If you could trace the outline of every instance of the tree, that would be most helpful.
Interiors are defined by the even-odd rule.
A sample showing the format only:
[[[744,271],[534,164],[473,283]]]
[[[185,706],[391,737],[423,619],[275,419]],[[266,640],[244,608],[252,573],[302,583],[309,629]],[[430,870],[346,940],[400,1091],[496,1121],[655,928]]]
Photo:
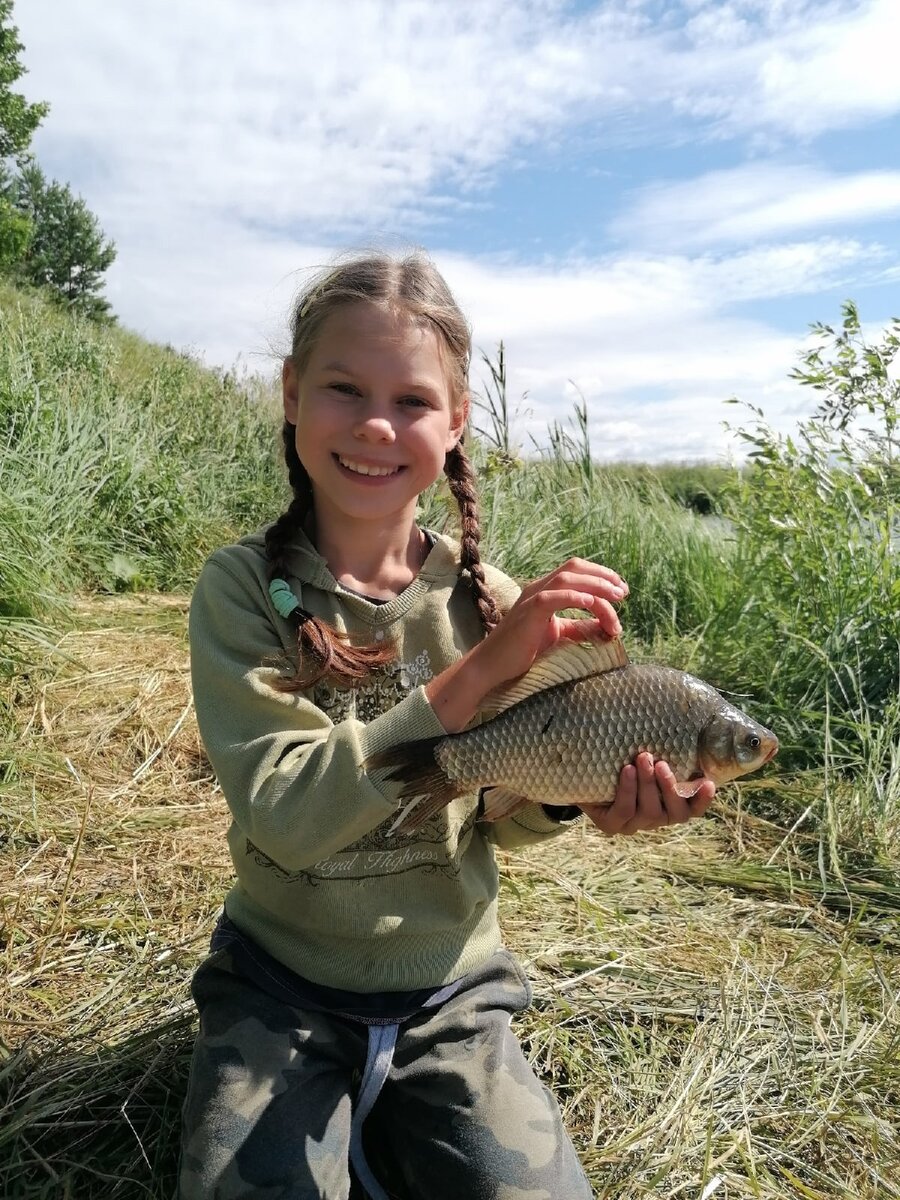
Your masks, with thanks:
[[[24,46],[18,39],[18,30],[11,22],[12,0],[0,0],[0,161],[11,157],[20,163],[26,154],[33,134],[48,110],[50,105],[43,103],[29,104],[21,93],[12,91],[11,86],[26,72],[18,57]]]
[[[84,315],[97,319],[110,319],[110,305],[102,295],[102,275],[116,258],[115,244],[105,237],[97,220],[80,197],[73,194],[68,185],[48,181],[28,151],[32,135],[49,109],[46,103],[30,103],[11,87],[26,71],[18,59],[23,47],[11,19],[13,0],[0,0],[0,270],[22,281],[49,289],[56,299]]]
[[[14,266],[14,274],[28,283],[47,288],[62,303],[84,315],[96,319],[111,319],[109,302],[102,296],[102,275],[116,258],[115,244],[105,237],[98,221],[81,198],[74,195],[68,186],[54,181],[48,183],[41,169],[33,162],[27,162],[5,184],[5,198],[20,218],[30,223],[30,237],[24,252]]]

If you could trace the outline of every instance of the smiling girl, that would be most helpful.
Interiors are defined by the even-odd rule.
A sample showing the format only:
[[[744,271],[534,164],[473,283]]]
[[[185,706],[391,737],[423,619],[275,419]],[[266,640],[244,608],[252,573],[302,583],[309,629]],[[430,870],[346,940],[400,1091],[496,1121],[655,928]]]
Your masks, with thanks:
[[[500,940],[494,846],[509,848],[558,836],[583,813],[533,805],[494,825],[479,821],[479,796],[458,798],[406,840],[389,834],[399,810],[396,785],[361,765],[380,749],[465,728],[490,690],[522,674],[558,640],[621,632],[614,606],[629,589],[608,567],[574,558],[521,590],[480,560],[478,513],[472,471],[461,444],[469,407],[469,329],[442,277],[426,257],[373,255],[342,263],[313,281],[294,310],[292,351],[283,366],[284,447],[293,501],[272,525],[211,556],[196,586],[190,621],[193,681],[199,727],[232,815],[228,841],[237,877],[192,990],[201,1016],[185,1109],[180,1195],[186,1200],[258,1197],[457,1200],[465,1198],[579,1200],[592,1194],[550,1092],[537,1081],[509,1025],[531,998],[527,980]],[[605,833],[630,832],[683,821],[706,810],[715,787],[705,780],[692,800],[681,798],[667,765],[643,756],[623,770],[614,805],[584,811]],[[416,524],[417,497],[444,472],[460,511],[461,543]],[[582,619],[559,616],[564,609],[581,609]]]

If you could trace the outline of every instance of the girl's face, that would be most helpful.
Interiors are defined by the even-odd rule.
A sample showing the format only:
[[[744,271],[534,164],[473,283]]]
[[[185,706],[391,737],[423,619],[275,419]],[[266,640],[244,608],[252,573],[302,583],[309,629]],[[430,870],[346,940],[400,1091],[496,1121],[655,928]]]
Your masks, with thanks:
[[[296,427],[296,449],[313,485],[317,520],[405,523],[412,526],[418,495],[443,472],[445,456],[461,437],[468,412],[468,401],[453,399],[436,332],[372,304],[358,301],[335,310],[324,322],[308,362],[300,375],[289,358],[283,368],[283,397],[285,418]]]

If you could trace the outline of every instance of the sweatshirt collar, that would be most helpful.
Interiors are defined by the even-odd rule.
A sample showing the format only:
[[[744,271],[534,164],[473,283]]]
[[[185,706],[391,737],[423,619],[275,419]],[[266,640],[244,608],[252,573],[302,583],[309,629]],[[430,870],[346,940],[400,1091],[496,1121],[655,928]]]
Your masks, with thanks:
[[[373,626],[387,623],[403,615],[422,595],[435,586],[454,587],[460,574],[458,543],[446,535],[434,533],[435,541],[416,577],[399,595],[378,605],[341,587],[332,574],[325,561],[304,532],[298,529],[291,537],[286,546],[288,564],[292,573],[302,584],[306,583],[323,591],[334,593],[358,619]],[[264,531],[259,535],[264,538]]]

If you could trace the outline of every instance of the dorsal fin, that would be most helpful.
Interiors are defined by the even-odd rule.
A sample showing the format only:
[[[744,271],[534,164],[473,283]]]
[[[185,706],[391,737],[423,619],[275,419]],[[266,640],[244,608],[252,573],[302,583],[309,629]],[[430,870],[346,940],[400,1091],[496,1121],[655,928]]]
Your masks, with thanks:
[[[551,687],[608,672],[626,666],[629,661],[621,639],[597,639],[580,643],[562,641],[535,662],[528,672],[513,682],[489,693],[479,708],[479,715],[485,720],[493,718],[513,705],[540,691]]]

